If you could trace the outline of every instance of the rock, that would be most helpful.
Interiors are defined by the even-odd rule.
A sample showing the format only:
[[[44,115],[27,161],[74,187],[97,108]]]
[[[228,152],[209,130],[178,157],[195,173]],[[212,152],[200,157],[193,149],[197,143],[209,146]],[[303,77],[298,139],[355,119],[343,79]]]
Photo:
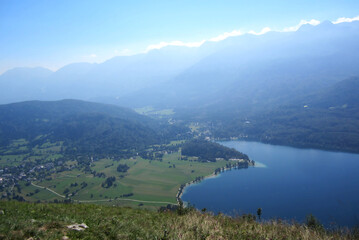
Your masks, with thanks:
[[[69,240],[69,237],[68,236],[64,236],[63,235],[62,240]]]
[[[67,228],[78,231],[83,231],[88,228],[90,228],[84,223],[80,224],[76,224],[68,225]]]

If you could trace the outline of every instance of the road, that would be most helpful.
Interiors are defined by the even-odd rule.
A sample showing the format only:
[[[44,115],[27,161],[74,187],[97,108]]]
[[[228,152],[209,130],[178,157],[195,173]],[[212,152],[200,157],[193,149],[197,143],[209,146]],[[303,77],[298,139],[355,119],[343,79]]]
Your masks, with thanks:
[[[177,203],[168,202],[156,201],[149,201],[134,199],[128,199],[118,198],[116,199],[109,199],[91,200],[74,200],[75,202],[84,203],[89,203],[102,202],[115,201],[113,200],[124,201],[129,201],[142,203],[146,203],[163,204],[169,204],[176,205]],[[39,188],[47,190],[58,196],[62,198],[66,198],[66,196],[60,194],[51,189],[46,187],[40,186],[31,182],[31,186],[32,185]]]

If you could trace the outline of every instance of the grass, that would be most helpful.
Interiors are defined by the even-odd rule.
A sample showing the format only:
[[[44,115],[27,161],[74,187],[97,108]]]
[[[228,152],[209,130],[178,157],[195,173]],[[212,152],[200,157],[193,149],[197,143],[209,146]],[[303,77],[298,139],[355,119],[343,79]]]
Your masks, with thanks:
[[[65,189],[69,189],[70,194],[78,189],[78,193],[72,198],[75,200],[96,200],[114,198],[119,196],[123,194],[131,192],[131,189],[125,186],[120,183],[115,187],[109,188],[104,188],[100,186],[105,180],[105,178],[94,177],[90,174],[86,174],[80,171],[75,170],[52,174],[52,180],[48,181],[36,182],[39,186],[47,187],[62,195],[66,195],[64,193]],[[43,195],[43,198],[39,200],[44,200],[48,201],[57,196],[56,195],[47,191],[47,194]],[[81,189],[81,185],[82,181],[87,183],[87,187]],[[71,187],[71,184],[74,184],[77,183],[77,186]],[[32,200],[31,197],[25,200]]]
[[[26,162],[33,162],[37,160],[41,160],[52,161],[60,158],[64,156],[59,153],[63,144],[61,141],[52,143],[48,142],[45,143],[40,146],[36,146],[32,148],[28,147],[29,142],[24,139],[18,139],[12,141],[10,145],[2,148],[0,146],[0,168],[11,166],[17,166]],[[32,152],[32,154],[29,153]]]
[[[166,116],[170,116],[174,114],[175,112],[174,113],[173,109],[163,109],[157,110],[155,109],[151,106],[146,106],[148,107],[138,108],[134,109],[137,113],[150,116],[155,116],[159,117]]]
[[[289,224],[279,221],[272,221],[259,223],[247,217],[239,217],[233,218],[220,215],[214,216],[209,213],[202,213],[192,210],[180,215],[175,212],[166,212],[160,213],[153,211],[119,207],[87,204],[42,204],[11,202],[0,202],[0,239],[62,239],[65,235],[70,239],[217,239],[304,239],[359,239],[358,232],[346,230],[328,231],[321,229],[313,228],[295,223]],[[70,230],[66,226],[76,223],[85,223],[89,228],[83,231]]]
[[[223,161],[211,162],[206,163],[195,161],[191,158],[188,160],[180,160],[180,149],[179,152],[164,154],[161,160],[147,160],[140,157],[128,159],[115,160],[112,158],[104,158],[92,163],[90,167],[92,171],[96,171],[97,175],[92,174],[83,170],[78,164],[76,158],[67,161],[63,164],[72,169],[65,171],[52,173],[50,177],[41,178],[41,180],[31,182],[37,186],[25,184],[25,182],[20,182],[21,189],[21,193],[15,192],[29,202],[64,200],[66,195],[75,201],[95,202],[101,204],[105,204],[109,203],[121,206],[125,206],[138,207],[139,204],[144,207],[154,209],[169,204],[177,204],[176,196],[179,188],[182,184],[190,182],[198,177],[210,175],[214,170],[225,166],[227,162]],[[36,146],[31,150],[38,155],[31,156],[22,154],[14,155],[2,155],[0,158],[0,165],[12,166],[29,161],[34,162],[38,160],[46,162],[51,162],[63,156],[59,153],[63,144],[62,142],[46,142],[40,146]],[[121,173],[117,171],[117,166],[124,163],[130,167],[127,173]],[[20,146],[26,146],[27,142],[21,139],[11,143],[15,150]],[[116,179],[111,187],[105,188],[103,185],[108,177],[115,177]],[[172,146],[182,143],[184,141],[173,141],[167,145]],[[123,198],[144,201],[141,203],[122,200]],[[80,185],[86,182],[86,186]],[[117,201],[110,201],[117,199]]]
[[[25,154],[20,154],[14,155],[10,154],[0,155],[0,168],[3,168],[7,166],[17,166],[23,163],[23,159],[29,155]]]
[[[134,194],[126,198],[144,201],[152,201],[156,203],[143,202],[143,206],[153,209],[168,203],[176,204],[176,195],[178,190],[181,185],[193,180],[197,177],[210,175],[217,168],[226,166],[226,162],[220,161],[213,163],[203,163],[190,160],[179,160],[180,156],[180,152],[176,152],[169,154],[164,154],[161,160],[148,160],[138,157],[134,159],[123,159],[116,161],[110,158],[106,158],[96,161],[91,164],[91,170],[105,174],[105,177],[94,176],[93,174],[84,172],[78,165],[76,159],[63,163],[72,170],[52,173],[52,177],[32,182],[40,187],[25,184],[25,182],[20,182],[22,193],[15,192],[28,201],[45,201],[64,200],[64,198],[50,191],[51,190],[61,195],[65,195],[67,190],[73,200],[78,201],[89,201],[102,200],[97,203],[106,204],[105,200],[109,200],[119,198],[123,195]],[[12,155],[22,147],[26,147],[29,144],[23,138],[12,142],[10,146],[0,156],[0,167],[9,166],[15,166],[27,162],[34,162],[38,161],[51,162],[63,156],[59,153],[63,145],[63,142],[47,142],[32,148],[33,155],[20,153]],[[117,178],[111,187],[107,188],[101,187],[107,177],[113,177]],[[117,171],[117,166],[120,164],[127,164],[130,168],[127,173],[121,173]],[[116,205],[136,207],[138,203],[126,201],[117,201]],[[183,143],[183,141],[173,141],[167,145],[171,146]],[[80,186],[84,181],[87,185],[84,187]],[[156,202],[167,202],[161,204]],[[48,189],[41,189],[44,187]]]
[[[63,192],[68,189],[70,193],[76,192],[72,199],[78,201],[89,201],[102,200],[97,203],[105,204],[104,200],[108,200],[117,198],[121,200],[120,196],[126,194],[132,193],[135,195],[124,198],[144,201],[167,202],[162,204],[156,203],[147,203],[143,202],[143,207],[147,207],[151,209],[166,205],[170,203],[176,204],[176,195],[180,185],[192,181],[197,177],[210,175],[217,168],[225,166],[227,162],[221,161],[205,163],[187,160],[179,160],[180,154],[177,152],[170,154],[165,154],[162,161],[154,160],[150,161],[139,157],[135,159],[123,159],[119,161],[115,161],[112,159],[102,159],[93,163],[91,169],[99,173],[104,173],[107,177],[95,177],[94,175],[75,168],[70,171],[66,171],[52,174],[50,180],[45,180],[34,182],[37,185],[48,188],[62,195],[67,195]],[[28,201],[45,201],[62,200],[64,199],[45,189],[38,189],[41,191],[30,196],[28,194],[35,191],[35,187],[31,185],[26,187],[23,182],[21,195]],[[105,182],[106,178],[113,176],[117,178],[112,187],[106,188],[100,185]],[[136,207],[139,203],[117,200],[114,204],[122,206],[127,206]],[[117,166],[120,164],[127,164],[130,168],[127,173],[121,173],[117,171]],[[82,189],[81,185],[84,181],[88,185]],[[71,165],[76,166],[76,161],[72,161]],[[74,186],[76,182],[77,186]]]
[[[128,172],[128,175],[123,178],[122,181],[124,185],[129,186],[133,188],[134,198],[146,200],[175,202],[175,197],[180,185],[195,179],[198,176],[205,176],[211,174],[216,168],[225,166],[224,162],[208,163],[192,162],[188,161],[178,160],[179,153],[164,155],[163,161],[150,161],[141,159],[137,161],[137,164],[131,167]],[[173,168],[174,164],[176,168]]]

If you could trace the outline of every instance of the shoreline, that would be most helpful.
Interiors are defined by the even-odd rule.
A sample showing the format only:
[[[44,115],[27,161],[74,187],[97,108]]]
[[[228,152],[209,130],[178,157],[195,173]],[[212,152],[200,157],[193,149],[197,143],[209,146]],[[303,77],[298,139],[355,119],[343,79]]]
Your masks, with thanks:
[[[203,177],[197,177],[196,179],[181,185],[178,190],[176,196],[176,201],[179,206],[181,201],[183,203],[182,199],[181,199],[184,193],[185,189],[191,185],[199,183],[203,181],[204,180],[217,177],[218,176],[223,172],[233,169],[236,169],[247,168],[251,166],[255,166],[255,161],[251,160],[247,160],[240,162],[235,162],[237,163],[233,166],[229,167],[225,167],[217,169],[212,173],[209,175]]]
[[[332,146],[331,147],[327,147],[319,145],[320,146],[313,144],[298,144],[292,143],[294,144],[290,144],[283,142],[279,143],[275,143],[267,141],[264,141],[259,138],[255,138],[251,137],[252,138],[238,137],[228,137],[226,138],[213,138],[212,140],[216,142],[238,141],[250,142],[254,142],[276,146],[290,147],[298,149],[313,150],[318,150],[337,153],[338,152],[354,154],[359,154],[359,150],[349,148],[349,149],[345,148],[343,149],[339,148],[339,149]]]

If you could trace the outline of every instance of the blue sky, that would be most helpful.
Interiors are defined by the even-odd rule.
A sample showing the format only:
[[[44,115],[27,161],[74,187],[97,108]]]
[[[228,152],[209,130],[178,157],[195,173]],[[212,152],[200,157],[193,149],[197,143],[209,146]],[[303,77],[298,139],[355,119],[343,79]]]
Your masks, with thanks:
[[[359,16],[359,0],[309,0],[235,1],[226,0],[216,1],[207,0],[159,1],[105,1],[27,0],[0,0],[0,73],[14,67],[29,67],[42,66],[52,69],[56,69],[72,62],[101,62],[114,56],[139,53],[144,51],[151,45],[166,42],[178,41],[187,42],[200,42],[234,30],[245,32],[254,31],[258,32],[265,27],[269,27],[273,30],[281,30],[287,27],[295,26],[302,20],[316,19],[320,21],[327,20],[334,21],[342,16],[350,18]]]

